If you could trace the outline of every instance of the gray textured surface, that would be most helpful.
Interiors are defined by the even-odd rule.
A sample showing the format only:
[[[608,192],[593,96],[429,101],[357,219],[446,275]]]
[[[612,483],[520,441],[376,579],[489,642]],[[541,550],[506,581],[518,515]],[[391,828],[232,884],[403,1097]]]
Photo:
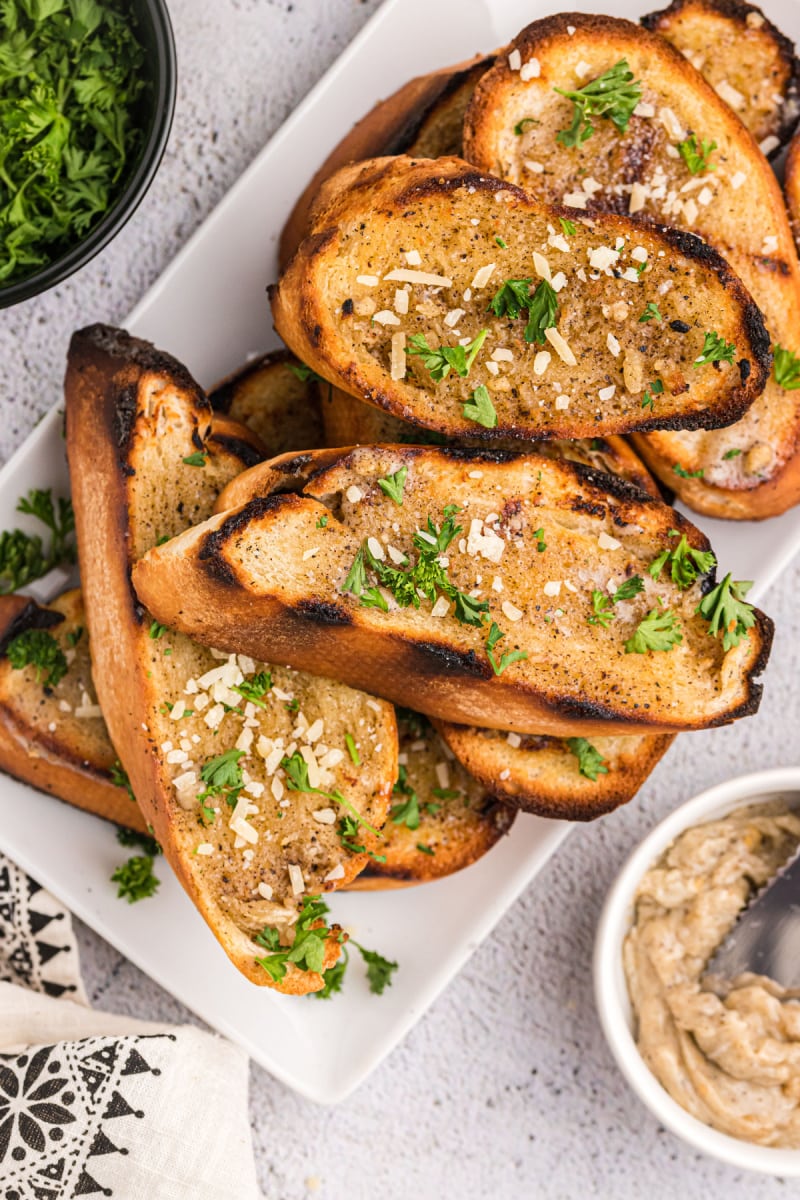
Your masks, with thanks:
[[[712,734],[686,736],[677,742],[633,805],[590,827],[579,827],[450,988],[397,1051],[351,1099],[334,1110],[321,1110],[299,1099],[258,1069],[252,1079],[253,1131],[262,1185],[270,1200],[298,1200],[310,1194],[335,1200],[451,1196],[513,1198],[654,1197],[726,1195],[762,1200],[785,1196],[793,1186],[727,1169],[693,1152],[659,1127],[623,1083],[602,1040],[592,1001],[590,965],[594,926],[605,891],[628,851],[664,813],[695,792],[738,772],[797,762],[800,697],[798,592],[800,569],[794,568],[774,588],[766,605],[779,627],[764,704],[757,718]],[[154,279],[271,133],[378,4],[353,0],[170,0],[182,68],[178,110],[168,153],[150,195],[130,225],[104,254],[56,292],[0,315],[0,360],[3,364],[0,451],[5,459],[59,394],[66,342],[71,329],[92,319],[118,320]],[[192,1018],[173,1000],[87,929],[79,930],[90,1001],[104,1008],[171,1022]],[[213,1121],[198,1136],[213,1137]]]

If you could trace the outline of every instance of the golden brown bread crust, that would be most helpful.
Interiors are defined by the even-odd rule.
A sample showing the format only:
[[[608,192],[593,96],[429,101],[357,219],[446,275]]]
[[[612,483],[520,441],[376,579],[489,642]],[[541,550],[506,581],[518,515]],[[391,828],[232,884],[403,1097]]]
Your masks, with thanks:
[[[793,136],[790,143],[785,164],[784,175],[784,194],[789,218],[796,244],[800,246],[800,131]]]
[[[301,450],[318,446],[322,443],[321,392],[325,392],[313,378],[303,378],[302,366],[289,351],[277,350],[266,354],[250,362],[215,385],[207,397],[216,412],[224,414],[254,431],[264,445],[264,457],[272,457],[290,450]]]
[[[374,106],[337,145],[315,173],[296,203],[281,233],[279,244],[279,266],[283,269],[309,230],[310,213],[321,185],[340,168],[348,164],[381,155],[410,154],[429,158],[460,153],[460,125],[464,110],[477,80],[492,61],[492,57],[477,56],[471,60],[412,79],[387,98]],[[454,124],[459,131],[453,139]]]
[[[22,595],[5,595],[0,598],[0,768],[18,779],[86,811],[142,832],[148,831],[143,816],[125,789],[112,783],[111,771],[118,758],[99,717],[76,718],[73,703],[68,715],[58,707],[80,688],[91,688],[86,635],[71,649],[66,635],[75,634],[86,624],[79,590],[68,591],[45,607]],[[36,682],[34,668],[14,669],[5,655],[9,642],[28,629],[46,629],[73,658],[65,680],[53,690]]]
[[[763,151],[770,157],[775,156],[792,135],[800,112],[798,93],[800,70],[793,44],[756,6],[739,0],[674,0],[667,8],[645,15],[640,22],[644,27],[662,36],[683,53],[713,88],[726,83],[740,94],[734,110],[759,144],[769,140]]]
[[[550,201],[581,188],[579,169],[594,181],[586,210],[629,208],[636,199],[635,220],[662,219],[699,233],[728,259],[764,313],[773,341],[792,348],[800,322],[800,269],[775,177],[748,131],[686,59],[662,39],[631,23],[607,17],[567,14],[532,23],[514,41],[524,63],[532,55],[540,61],[540,76],[524,84],[503,55],[478,84],[465,120],[465,153],[480,166],[526,184],[525,161],[547,158],[547,173],[535,176],[537,190]],[[797,471],[793,464],[800,435],[800,403],[771,380],[742,421],[718,432],[648,434],[647,465],[691,506],[710,515],[739,519],[779,514],[797,501]],[[608,121],[598,120],[593,136],[576,150],[560,147],[555,132],[569,123],[570,103],[559,98],[552,88],[573,85],[576,70],[586,61],[594,77],[624,56],[655,116],[633,116],[623,136]],[[713,171],[693,177],[675,151],[676,142],[689,131],[717,143]],[[522,105],[541,121],[520,139],[507,133]],[[684,474],[673,473],[676,462]]]
[[[274,924],[279,918],[275,903],[257,898],[245,902],[236,877],[242,873],[238,860],[229,867],[230,886],[224,907],[213,889],[220,862],[191,853],[190,844],[212,837],[223,848],[223,831],[218,820],[204,832],[183,808],[173,791],[172,774],[181,767],[166,768],[161,742],[169,716],[159,717],[174,672],[180,697],[187,660],[199,676],[214,658],[165,632],[153,638],[150,615],[137,603],[130,589],[130,567],[146,547],[208,513],[224,478],[230,478],[242,462],[228,450],[217,451],[211,443],[212,409],[183,366],[148,345],[108,327],[93,327],[73,336],[67,370],[67,446],[70,463],[81,569],[93,648],[95,685],[111,734],[143,811],[179,879],[237,967],[254,983],[272,987],[274,982],[256,962],[252,935],[265,924]],[[301,995],[322,986],[322,976],[290,966],[278,990]],[[161,488],[163,480],[149,478],[158,462],[168,478],[193,470],[170,496]],[[326,946],[326,967],[335,962],[340,950],[335,931]],[[388,763],[392,763],[393,714],[386,728]],[[367,856],[346,856],[356,872]],[[206,459],[204,468],[188,460],[197,454]],[[380,808],[385,814],[390,785]],[[341,883],[347,881],[350,870],[343,870]],[[163,731],[155,738],[150,725]]]
[[[594,639],[598,627],[587,623],[588,592],[563,590],[557,602],[541,598],[546,578],[570,579],[587,553],[601,583],[607,571],[648,576],[648,565],[671,544],[669,530],[684,531],[694,547],[709,549],[705,537],[679,514],[622,481],[574,464],[509,452],[393,446],[342,451],[338,464],[325,451],[323,469],[315,475],[308,455],[296,456],[299,494],[289,493],[290,456],[255,469],[235,486],[239,498],[249,483],[256,498],[152,550],[134,568],[134,585],[140,597],[162,622],[220,648],[288,661],[302,669],[334,676],[450,722],[563,736],[665,732],[720,724],[755,710],[761,693],[753,678],[763,670],[771,639],[771,621],[760,613],[750,639],[725,653],[696,612],[699,583],[684,593],[660,579],[656,591],[680,618],[685,639],[678,655],[639,656],[623,654],[621,624],[612,641]],[[342,590],[360,545],[369,536],[389,537],[400,553],[413,554],[412,533],[451,502],[469,505],[470,532],[496,505],[507,517],[493,517],[513,548],[505,590],[489,595],[507,631],[510,619],[499,612],[501,599],[522,611],[506,645],[530,655],[495,676],[484,652],[485,631],[457,622],[450,613],[438,621],[405,607],[386,615]],[[448,549],[452,578],[462,591],[474,587],[475,553],[463,538]],[[376,484],[403,465],[407,470],[403,506],[399,509]],[[613,528],[625,553],[609,564],[595,548]],[[562,640],[557,622],[539,621],[542,608],[562,613],[570,633]],[[544,527],[550,553],[536,552],[535,526]],[[268,494],[278,475],[285,494]],[[627,617],[632,632],[644,614]],[[691,677],[691,693],[678,696]],[[641,596],[652,609],[656,596]]]
[[[636,737],[594,738],[591,743],[603,758],[608,772],[592,780],[580,774],[576,756],[570,751],[566,740],[523,734],[519,744],[509,745],[504,732],[456,725],[435,721],[435,726],[455,756],[472,775],[486,786],[492,786],[497,796],[527,812],[545,817],[577,821],[594,820],[631,800],[674,740],[671,735],[647,735]]]
[[[607,212],[586,222],[572,212],[574,231],[565,250],[552,251],[552,233],[567,210],[548,207],[457,159],[417,160],[399,158],[375,160],[344,169],[324,186],[314,231],[303,243],[271,294],[276,329],[299,357],[335,385],[384,410],[452,438],[501,439],[571,438],[658,428],[715,428],[738,420],[765,386],[770,362],[767,337],[759,311],[723,259],[707,245],[676,230],[641,226]],[[539,348],[521,339],[522,327],[486,308],[497,287],[477,282],[477,268],[497,269],[497,281],[529,272],[533,245],[569,268],[599,241],[626,247],[633,234],[652,264],[646,275],[577,271],[559,296],[558,335],[573,344],[578,360],[566,371],[569,348],[545,355],[542,395],[533,366]],[[486,328],[486,344],[466,377],[452,371],[437,381],[403,340],[419,335],[449,346],[454,313],[461,334],[473,338]],[[595,327],[601,303],[641,312],[653,296],[666,308],[668,319],[621,330],[622,354],[611,352]],[[402,319],[388,309],[404,243],[425,239],[425,276],[414,280]],[[704,341],[700,327],[712,327],[737,347],[737,362],[711,372],[693,367]],[[460,412],[479,384],[489,388],[497,422],[489,429]],[[649,373],[665,376],[657,407],[642,399]],[[496,348],[511,355],[500,378],[485,365]],[[690,323],[671,321],[671,307],[678,296]],[[402,378],[388,369],[399,337]],[[675,296],[656,295],[656,282],[663,277],[675,288]],[[553,400],[553,385],[571,393],[565,404]],[[488,252],[488,227],[504,235]]]

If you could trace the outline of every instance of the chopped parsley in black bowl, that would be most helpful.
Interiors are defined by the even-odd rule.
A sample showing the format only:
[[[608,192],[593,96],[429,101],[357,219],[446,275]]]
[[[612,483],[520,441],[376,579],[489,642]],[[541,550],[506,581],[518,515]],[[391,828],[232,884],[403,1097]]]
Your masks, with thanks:
[[[9,306],[49,288],[86,263],[119,231],[138,205],[153,178],[165,148],[173,114],[176,85],[175,47],[164,0],[0,0],[0,307]]]

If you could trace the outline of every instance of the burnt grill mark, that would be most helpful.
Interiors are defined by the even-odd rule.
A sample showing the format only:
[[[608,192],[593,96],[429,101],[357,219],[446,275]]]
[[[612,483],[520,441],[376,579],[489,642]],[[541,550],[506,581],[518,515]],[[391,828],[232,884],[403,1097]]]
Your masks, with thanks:
[[[5,656],[10,643],[21,634],[29,630],[45,630],[50,629],[62,623],[65,619],[63,615],[53,610],[38,605],[35,601],[31,600],[25,606],[11,621],[0,638],[0,656]]]
[[[669,322],[669,327],[675,332],[683,334],[689,332],[691,328],[689,324],[680,320],[676,319]]]
[[[251,443],[242,438],[231,435],[213,433],[208,441],[222,450],[238,458],[248,469],[262,461],[263,457],[257,448]]]
[[[571,500],[570,507],[572,511],[602,518],[606,516],[606,507],[604,504],[590,501],[578,495]]]
[[[432,667],[437,674],[469,677],[483,679],[491,678],[492,674],[491,667],[484,657],[479,658],[474,650],[462,651],[438,643],[416,640],[412,644],[415,655],[428,660],[425,666],[429,672]]]
[[[317,624],[332,627],[339,627],[353,624],[353,618],[346,608],[336,603],[312,598],[298,602],[293,607],[295,612],[305,619],[310,620]]]
[[[192,429],[191,440],[196,450],[203,451],[205,447],[202,439],[196,426]]]

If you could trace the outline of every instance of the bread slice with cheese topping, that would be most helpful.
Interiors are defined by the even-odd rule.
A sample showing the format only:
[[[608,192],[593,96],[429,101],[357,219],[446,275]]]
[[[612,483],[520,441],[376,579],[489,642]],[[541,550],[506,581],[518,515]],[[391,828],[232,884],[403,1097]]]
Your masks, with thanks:
[[[793,44],[757,7],[741,0],[675,0],[666,8],[642,17],[642,24],[674,45],[734,111],[753,136],[765,155],[774,156],[789,139],[800,115],[800,99],[798,92],[800,69]]]
[[[321,391],[328,392],[327,384],[322,390],[312,372],[286,350],[277,350],[263,355],[244,366],[215,385],[207,396],[213,408],[252,429],[268,448],[270,456],[319,446],[322,442]]]
[[[97,694],[111,736],[144,815],[182,883],[235,965],[253,982],[299,995],[322,987],[322,973],[339,955],[338,933],[332,930],[315,965],[280,958],[293,948],[297,917],[308,895],[348,883],[364,865],[386,815],[397,768],[396,724],[391,706],[337,682],[235,654],[219,654],[163,627],[135,598],[129,574],[142,553],[208,515],[220,490],[243,466],[240,456],[211,445],[212,410],[206,398],[180,363],[118,330],[97,325],[72,336],[66,377],[67,439],[81,570]],[[346,816],[363,823],[364,853],[345,848],[340,822]],[[346,735],[352,736],[362,762],[357,772],[347,749]]]
[[[221,649],[286,661],[298,668],[325,673],[450,722],[564,736],[675,731],[721,724],[756,710],[761,690],[754,680],[766,663],[772,628],[768,617],[743,609],[748,638],[711,636],[723,617],[727,625],[729,579],[705,602],[708,542],[681,515],[630,485],[571,463],[511,452],[391,446],[320,452],[266,463],[226,488],[218,503],[223,508],[249,494],[252,498],[151,551],[134,566],[134,585],[141,601],[166,625]],[[704,569],[683,589],[663,567],[690,547]]]
[[[800,269],[776,178],[747,129],[685,57],[656,34],[616,18],[572,14],[546,18],[527,27],[480,81],[465,117],[465,155],[480,167],[533,190],[545,200],[570,204],[576,213],[622,210],[635,220],[652,219],[700,234],[729,261],[763,312],[773,343],[793,349],[800,326]],[[796,455],[800,426],[800,402],[772,378],[744,418],[720,431],[658,431],[634,443],[650,468],[697,511],[737,519],[760,518],[784,511],[800,499],[800,463]],[[597,114],[582,123],[586,89],[610,71],[621,107],[613,110],[619,121]],[[620,311],[624,329],[632,318]],[[520,136],[513,131],[526,120]]]

